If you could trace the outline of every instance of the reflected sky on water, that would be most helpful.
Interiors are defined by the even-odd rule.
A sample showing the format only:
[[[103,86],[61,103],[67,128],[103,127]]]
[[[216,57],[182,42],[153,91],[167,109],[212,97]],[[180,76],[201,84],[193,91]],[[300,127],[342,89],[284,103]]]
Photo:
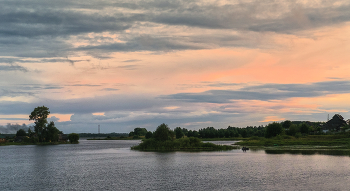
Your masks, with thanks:
[[[1,172],[0,177],[0,190],[348,190],[349,186],[350,156],[325,155],[318,153],[311,154],[284,152],[269,154],[272,152],[261,150],[243,152],[239,150],[216,152],[168,152],[164,153],[132,151],[130,147],[139,143],[139,140],[131,140],[95,141],[81,140],[79,145],[56,145],[40,146],[31,145],[23,146],[6,146],[0,147],[1,156],[0,165]],[[229,142],[218,144],[229,144]]]

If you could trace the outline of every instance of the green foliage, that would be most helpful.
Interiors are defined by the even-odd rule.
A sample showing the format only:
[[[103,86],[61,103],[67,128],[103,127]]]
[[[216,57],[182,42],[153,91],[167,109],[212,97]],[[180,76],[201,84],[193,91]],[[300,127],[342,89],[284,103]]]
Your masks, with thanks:
[[[182,131],[181,127],[176,127],[174,130],[176,137],[176,139],[182,138],[184,135],[183,131]]]
[[[51,121],[48,125],[43,131],[43,136],[46,142],[57,142],[59,138],[59,135],[57,134],[61,133],[59,131],[55,126],[54,122]]]
[[[150,151],[191,151],[212,150],[231,150],[235,147],[231,146],[225,145],[216,145],[212,143],[205,143],[201,142],[199,138],[191,137],[185,137],[187,138],[183,138],[172,140],[160,141],[153,138],[147,139],[145,139],[138,145],[131,148],[135,150]]]
[[[29,141],[33,142],[34,143],[38,141],[39,142],[57,142],[59,138],[59,134],[62,133],[55,126],[54,122],[52,122],[48,123],[47,118],[50,113],[49,108],[48,108],[44,106],[39,106],[34,109],[29,116],[29,120],[34,120],[35,125],[34,128],[35,134],[36,134],[38,138],[34,138],[34,133],[29,128],[28,133],[30,137]]]
[[[147,129],[146,128],[142,128],[138,127],[134,129],[134,135],[143,136],[145,136],[147,132]]]
[[[174,136],[174,132],[170,130],[170,129],[167,124],[162,123],[164,124],[159,125],[156,130],[153,134],[154,139],[158,141],[162,141],[173,140]]]
[[[303,135],[299,132],[295,134],[296,139],[297,138],[299,138]]]
[[[251,140],[260,140],[261,138],[262,137],[254,136],[249,138]]]
[[[78,142],[79,138],[79,134],[73,133],[72,133],[68,135],[68,139],[70,143],[78,143],[79,141]]]
[[[288,131],[288,135],[293,136],[297,135],[295,134],[301,131],[300,130],[300,129],[298,125],[294,124],[292,124],[289,129]]]
[[[309,126],[307,124],[303,123],[300,128],[300,133],[303,134],[308,134],[309,132]]]
[[[266,131],[265,136],[267,138],[274,137],[278,135],[282,134],[283,130],[282,126],[281,125],[281,124],[274,122],[275,123],[271,123],[266,127]]]
[[[134,134],[133,139],[139,139],[141,138],[137,135],[135,135]]]
[[[25,130],[21,129],[19,129],[16,134],[16,136],[27,136],[27,132],[26,134]]]
[[[289,120],[285,120],[287,121],[282,122],[282,124],[281,124],[284,129],[289,129],[292,124],[293,123]]]
[[[146,139],[149,139],[153,137],[153,133],[150,131],[148,131],[145,136]]]
[[[38,136],[39,137],[39,141],[42,142],[44,138],[43,133],[43,132],[46,127],[47,122],[47,118],[50,113],[49,108],[48,108],[44,106],[39,106],[34,109],[29,116],[29,120],[34,120],[35,126],[34,125],[35,131],[35,132]]]
[[[195,131],[189,130],[187,134],[187,137],[199,137],[199,133],[198,132],[194,130]]]

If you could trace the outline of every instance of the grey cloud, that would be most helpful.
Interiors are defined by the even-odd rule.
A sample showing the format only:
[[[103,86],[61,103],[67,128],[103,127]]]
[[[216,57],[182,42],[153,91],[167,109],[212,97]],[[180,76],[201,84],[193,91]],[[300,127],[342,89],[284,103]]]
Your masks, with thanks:
[[[101,90],[105,91],[118,91],[120,89],[112,88],[105,88]]]
[[[138,68],[140,66],[138,65],[122,65],[124,66],[120,66],[116,67],[119,68],[129,70],[134,70]]]
[[[40,94],[41,91],[44,90],[58,90],[63,88],[63,87],[58,85],[52,84],[47,84],[43,85],[39,84],[16,84],[18,85],[14,85],[2,86],[2,88],[0,90],[0,97],[6,96],[9,97],[28,96],[34,96]]]
[[[128,51],[164,51],[213,48],[218,47],[227,47],[270,48],[268,39],[261,44],[259,34],[268,31],[272,32],[289,34],[320,27],[333,25],[350,21],[350,5],[336,6],[331,2],[323,1],[316,6],[302,5],[294,1],[239,1],[235,3],[220,4],[216,2],[169,0],[145,1],[141,0],[125,1],[76,1],[72,2],[63,0],[51,2],[37,0],[25,1],[3,1],[0,10],[0,56],[11,56],[36,58],[57,57],[63,58],[80,51],[85,51],[98,58],[108,57],[111,52]],[[212,31],[208,35],[202,34],[187,37],[174,34],[170,31],[157,33],[155,27],[160,25],[164,27],[183,26],[186,30],[199,29],[215,29],[222,32]],[[89,33],[99,34],[103,32],[109,32],[118,36],[125,43],[97,43],[101,37],[83,37]],[[72,47],[68,38],[78,36],[93,44],[76,48]],[[237,31],[238,35],[232,35],[228,31]],[[125,33],[127,29],[133,30],[130,34]],[[65,61],[74,64],[74,59]],[[145,29],[150,32],[139,31]]]
[[[329,81],[325,82],[319,82],[311,84],[266,84],[254,86],[249,86],[236,90],[211,90],[200,93],[181,93],[169,95],[161,96],[159,97],[165,99],[170,99],[179,100],[187,102],[197,102],[220,103],[229,103],[233,100],[262,100],[266,101],[271,100],[279,100],[291,98],[296,97],[315,97],[327,95],[331,94],[335,94],[350,93],[350,81]]]
[[[81,87],[79,86],[86,87],[98,87],[102,85],[92,84],[73,84],[71,85],[66,85],[69,86],[76,86]]]
[[[30,91],[14,90],[1,89],[0,91],[0,95],[1,95],[0,97],[7,96],[8,97],[26,96],[33,96],[36,94]]]
[[[0,72],[3,71],[15,71],[28,72],[28,69],[22,66],[15,64],[9,64],[7,65],[0,65]]]
[[[59,11],[53,10],[47,11],[37,10],[41,12],[33,12],[29,10],[23,10],[21,11],[2,11],[0,15],[1,19],[0,24],[0,33],[4,36],[12,36],[33,37],[45,35],[54,36],[76,35],[77,34],[92,32],[117,31],[123,31],[131,26],[126,21],[132,20],[133,16],[125,18],[125,15],[105,16],[98,14],[87,14],[71,11],[64,11],[66,10]]]
[[[10,102],[4,101],[0,102],[0,114],[26,114],[31,112],[35,107],[44,105],[50,108],[51,113],[60,113],[64,114],[77,113],[93,113],[97,112],[120,111],[133,111],[150,110],[154,108],[164,107],[168,103],[164,100],[161,100],[143,95],[134,96],[118,95],[111,95],[107,96],[102,96],[91,98],[72,99],[64,100],[50,100],[46,99],[37,101],[32,103],[18,102]]]
[[[54,116],[50,116],[52,117],[48,118],[48,121],[58,122],[60,119]],[[34,108],[33,107],[33,109],[34,109]]]
[[[147,35],[143,35],[132,39],[125,43],[117,43],[105,44],[93,46],[91,45],[78,47],[76,50],[81,51],[98,51],[109,52],[122,51],[120,52],[129,51],[131,52],[136,51],[170,51],[174,50],[197,49],[205,49],[205,46],[192,43],[187,43],[183,40],[170,39],[167,37],[158,37]]]
[[[142,60],[133,59],[129,59],[131,60],[125,60],[121,62],[138,62]]]
[[[33,127],[30,127],[26,126],[25,124],[20,125],[18,124],[12,124],[8,123],[4,128],[4,126],[0,126],[0,133],[5,134],[14,134],[20,129],[24,129],[22,130],[28,131],[29,128],[32,130],[34,130]]]

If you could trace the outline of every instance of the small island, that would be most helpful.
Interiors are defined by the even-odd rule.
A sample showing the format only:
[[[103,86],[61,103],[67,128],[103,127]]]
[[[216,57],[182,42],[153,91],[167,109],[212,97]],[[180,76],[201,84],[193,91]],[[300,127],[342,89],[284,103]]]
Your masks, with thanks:
[[[142,140],[140,144],[131,148],[132,150],[149,151],[215,151],[232,150],[238,147],[227,145],[217,145],[213,143],[203,143],[200,139],[195,137],[191,137],[175,136],[175,134],[167,125],[163,123],[157,127],[156,131],[152,135],[146,134],[147,138]]]

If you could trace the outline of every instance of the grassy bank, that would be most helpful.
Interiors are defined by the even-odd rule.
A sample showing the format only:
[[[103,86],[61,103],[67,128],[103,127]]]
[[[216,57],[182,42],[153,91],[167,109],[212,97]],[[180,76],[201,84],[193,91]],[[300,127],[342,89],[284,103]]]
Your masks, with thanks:
[[[298,145],[303,146],[321,146],[331,148],[335,148],[350,149],[350,134],[341,134],[337,135],[313,135],[303,136],[298,138],[290,136],[285,135],[281,136],[280,135],[273,138],[269,138],[253,137],[236,143],[236,145],[267,147],[286,146],[294,146]]]
[[[202,141],[238,141],[247,140],[250,138],[235,137],[231,137],[233,138],[198,138]]]
[[[131,148],[132,150],[149,151],[214,151],[231,150],[236,148],[238,147],[226,145],[218,145],[211,143],[203,143],[200,139],[192,137],[188,138],[187,137],[185,138],[176,139],[174,140],[158,141],[152,138],[150,139],[145,139],[138,145]]]

